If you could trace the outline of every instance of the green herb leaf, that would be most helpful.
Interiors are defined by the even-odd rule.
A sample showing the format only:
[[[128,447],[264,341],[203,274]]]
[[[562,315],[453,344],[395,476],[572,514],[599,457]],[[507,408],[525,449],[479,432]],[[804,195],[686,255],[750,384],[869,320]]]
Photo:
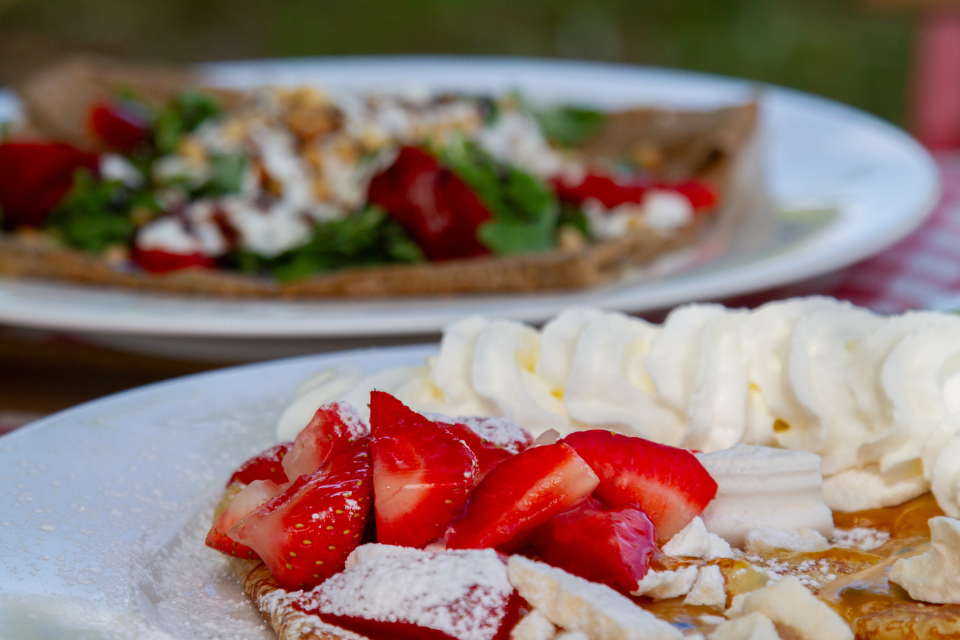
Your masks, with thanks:
[[[211,178],[201,190],[202,194],[195,194],[199,197],[211,197],[240,192],[242,187],[244,174],[246,167],[246,158],[241,154],[223,155],[210,157],[210,164]]]
[[[585,238],[592,239],[587,218],[583,211],[579,206],[569,203],[562,203],[558,222],[558,227],[568,226],[573,228],[580,232]]]
[[[413,263],[425,261],[425,256],[404,230],[379,207],[370,206],[344,219],[318,224],[310,242],[274,258],[266,259],[249,252],[240,252],[233,256],[233,266],[247,272],[269,273],[278,280],[286,282],[349,267],[396,263]]]
[[[142,198],[135,200],[119,181],[95,181],[85,169],[75,172],[73,188],[51,214],[44,227],[67,245],[92,253],[101,253],[112,245],[127,245],[132,238],[136,226],[130,215],[134,203],[142,205]]]
[[[162,154],[170,153],[176,149],[181,137],[193,131],[206,120],[220,114],[222,109],[219,103],[212,97],[204,93],[193,91],[184,91],[164,107],[157,112],[154,118],[153,127],[154,140],[158,151]]]
[[[497,255],[511,255],[519,253],[544,252],[554,248],[559,207],[553,190],[540,179],[516,168],[499,163],[474,143],[462,141],[447,146],[439,152],[442,162],[472,188],[481,200],[493,213],[494,219],[483,225],[478,231],[479,240]]]
[[[546,109],[534,110],[533,114],[546,138],[551,142],[561,147],[575,147],[584,143],[606,123],[606,114],[596,110],[567,106],[557,106]]]

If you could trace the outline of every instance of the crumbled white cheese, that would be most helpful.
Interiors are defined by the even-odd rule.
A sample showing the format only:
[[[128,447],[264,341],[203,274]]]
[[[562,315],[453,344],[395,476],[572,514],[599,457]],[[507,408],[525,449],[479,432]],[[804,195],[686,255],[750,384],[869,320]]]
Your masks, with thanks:
[[[734,556],[731,546],[718,535],[708,532],[701,517],[695,517],[686,527],[676,534],[662,548],[663,553],[672,557],[688,557],[709,560],[719,558],[730,558]]]
[[[802,640],[853,640],[854,636],[846,622],[828,605],[816,597],[794,577],[788,575],[772,585],[747,594],[740,594],[744,597],[738,602],[736,597],[728,614],[737,617],[742,614],[760,613],[769,618],[778,626],[790,629],[796,637]]]
[[[631,592],[632,595],[644,595],[658,600],[682,596],[688,594],[698,577],[699,569],[695,566],[689,566],[674,570],[660,571],[650,570],[639,582],[636,590]]]
[[[566,630],[585,632],[593,640],[679,640],[683,637],[680,631],[665,621],[638,606],[611,588],[572,575],[562,570],[518,556],[511,556],[508,565],[510,582],[524,599],[554,624]]]
[[[828,540],[818,532],[810,529],[802,528],[798,530],[788,531],[770,528],[758,528],[747,533],[745,548],[746,552],[761,555],[767,555],[780,550],[801,553],[823,551],[830,547]]]
[[[694,209],[687,197],[677,192],[669,190],[650,190],[644,196],[643,201],[644,221],[647,226],[662,231],[675,229],[690,223],[694,215]]]
[[[100,155],[99,168],[100,177],[105,180],[119,181],[124,185],[132,189],[136,189],[143,185],[144,177],[142,174],[131,162],[121,155],[109,153]]]
[[[733,620],[723,622],[709,635],[709,640],[781,640],[772,621],[767,617],[759,613],[752,614]]]
[[[932,548],[921,555],[898,560],[892,568],[889,580],[904,588],[913,599],[927,602],[945,604],[960,604],[960,521],[946,517],[936,517],[929,520]]]

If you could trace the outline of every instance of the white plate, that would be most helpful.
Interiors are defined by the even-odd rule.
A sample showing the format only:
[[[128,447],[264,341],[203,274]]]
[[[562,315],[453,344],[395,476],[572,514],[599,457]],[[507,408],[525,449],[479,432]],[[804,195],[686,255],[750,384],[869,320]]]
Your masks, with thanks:
[[[13,640],[83,638],[271,639],[220,555],[203,547],[202,540],[226,479],[240,462],[270,445],[278,415],[304,377],[325,367],[351,363],[370,373],[390,367],[418,364],[436,349],[435,345],[344,353],[248,366],[184,378],[137,389],[73,408],[0,438],[0,618],[0,638]]]
[[[838,214],[818,225],[780,220],[764,246],[744,246],[735,235],[728,245],[698,252],[684,266],[661,269],[661,278],[646,277],[580,293],[364,301],[284,302],[215,301],[0,279],[0,323],[105,334],[135,350],[141,337],[217,336],[223,338],[339,338],[353,336],[397,336],[435,332],[453,318],[476,313],[540,322],[571,305],[588,305],[636,312],[671,306],[685,301],[711,299],[777,286],[829,272],[880,251],[916,227],[930,211],[940,191],[937,170],[930,156],[907,134],[880,119],[832,101],[786,89],[765,86],[762,97],[762,124],[765,136],[764,165],[770,194],[785,207],[834,207]],[[757,94],[758,85],[746,81],[694,73],[608,64],[523,59],[419,58],[394,57],[224,63],[204,67],[212,81],[228,86],[314,82],[333,88],[385,89],[415,86],[496,92],[519,88],[535,101],[568,101],[604,107],[651,104],[681,107],[709,107],[746,101]],[[0,101],[0,116],[16,107],[9,95]],[[163,349],[162,341],[138,345],[145,350]],[[742,228],[749,231],[756,223],[748,219]]]

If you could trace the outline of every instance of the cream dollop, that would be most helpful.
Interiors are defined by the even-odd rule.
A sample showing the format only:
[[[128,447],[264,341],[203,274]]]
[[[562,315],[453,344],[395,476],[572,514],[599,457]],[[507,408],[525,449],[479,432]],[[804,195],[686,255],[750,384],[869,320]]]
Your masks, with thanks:
[[[770,303],[752,311],[726,309],[718,305],[686,305],[671,312],[662,326],[622,314],[581,308],[567,310],[538,330],[522,323],[474,317],[453,323],[445,329],[439,353],[423,366],[395,374],[382,373],[355,383],[348,397],[363,406],[372,387],[393,392],[415,409],[454,415],[497,415],[520,422],[536,436],[552,429],[562,435],[578,429],[604,428],[705,452],[721,451],[739,444],[768,446],[819,455],[827,504],[836,510],[865,509],[897,504],[932,488],[945,513],[960,515],[960,461],[943,453],[960,449],[960,323],[960,319],[947,314],[913,313],[888,318],[830,298],[810,297]]]

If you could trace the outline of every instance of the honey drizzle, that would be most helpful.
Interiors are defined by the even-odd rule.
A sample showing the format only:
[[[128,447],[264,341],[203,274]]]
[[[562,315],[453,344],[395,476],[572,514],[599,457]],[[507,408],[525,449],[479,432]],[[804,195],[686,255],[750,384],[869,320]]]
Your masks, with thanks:
[[[928,493],[898,506],[850,513],[834,512],[834,521],[837,528],[846,529],[861,527],[887,531],[892,538],[884,545],[867,553],[840,548],[810,554],[791,554],[797,558],[819,559],[835,554],[839,557],[875,558],[877,563],[857,572],[843,575],[824,585],[817,595],[829,604],[853,626],[860,617],[907,602],[913,602],[903,589],[888,580],[889,572],[896,560],[920,554],[929,549],[930,538],[929,519],[943,514],[932,495]],[[658,601],[645,597],[633,597],[638,605],[673,624],[686,634],[699,633],[706,635],[716,628],[710,619],[722,616],[722,612],[706,607],[684,605],[682,597]],[[651,564],[651,570],[673,570],[693,563],[659,555]],[[729,590],[731,572],[746,564],[743,560],[721,560],[708,563],[720,566],[728,583]],[[926,605],[933,608],[942,605]]]

